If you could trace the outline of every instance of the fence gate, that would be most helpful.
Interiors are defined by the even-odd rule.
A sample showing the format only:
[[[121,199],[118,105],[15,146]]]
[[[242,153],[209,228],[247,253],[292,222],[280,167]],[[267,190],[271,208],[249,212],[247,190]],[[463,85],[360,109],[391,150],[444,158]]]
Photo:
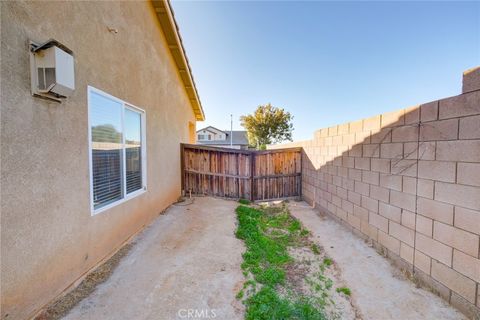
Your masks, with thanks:
[[[260,151],[241,150],[186,144],[181,144],[182,172],[182,189],[187,193],[206,195],[238,199],[242,198],[252,200],[269,200],[301,196],[302,155],[301,148],[295,148]]]

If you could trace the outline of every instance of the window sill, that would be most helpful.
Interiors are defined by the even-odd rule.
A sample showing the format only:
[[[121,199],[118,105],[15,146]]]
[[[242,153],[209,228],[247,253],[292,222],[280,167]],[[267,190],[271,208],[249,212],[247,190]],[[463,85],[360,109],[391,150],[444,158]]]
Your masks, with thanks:
[[[140,189],[125,196],[124,198],[109,204],[103,207],[96,209],[92,208],[91,215],[92,216],[94,216],[105,211],[117,206],[128,201],[141,195],[147,192],[147,188],[145,187],[141,189]]]

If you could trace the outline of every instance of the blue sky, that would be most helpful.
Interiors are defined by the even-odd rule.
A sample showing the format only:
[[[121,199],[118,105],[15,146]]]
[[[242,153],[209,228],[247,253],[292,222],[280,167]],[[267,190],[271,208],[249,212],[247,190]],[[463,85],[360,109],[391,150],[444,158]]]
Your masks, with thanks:
[[[172,4],[206,115],[207,121],[197,123],[197,129],[210,124],[221,129],[230,128],[230,113],[234,115],[234,129],[242,130],[238,117],[252,112],[260,104],[269,103],[287,109],[294,117],[294,140],[309,139],[316,129],[366,117],[461,93],[462,71],[480,64],[480,2],[204,2],[174,1]]]

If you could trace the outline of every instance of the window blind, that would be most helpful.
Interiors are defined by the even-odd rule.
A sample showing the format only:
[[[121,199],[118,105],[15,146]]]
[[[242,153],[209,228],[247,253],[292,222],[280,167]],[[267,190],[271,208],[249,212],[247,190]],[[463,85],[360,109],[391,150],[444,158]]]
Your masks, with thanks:
[[[123,105],[119,102],[94,92],[90,93],[90,113],[92,157],[93,195],[94,208],[96,209],[123,198],[122,168],[123,164],[123,152],[122,119]]]

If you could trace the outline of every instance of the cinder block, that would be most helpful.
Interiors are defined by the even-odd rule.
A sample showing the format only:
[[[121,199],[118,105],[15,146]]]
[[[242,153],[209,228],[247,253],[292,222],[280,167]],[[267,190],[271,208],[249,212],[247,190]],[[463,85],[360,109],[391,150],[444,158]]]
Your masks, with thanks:
[[[455,207],[455,218],[454,225],[459,228],[472,232],[480,236],[480,212],[478,211],[468,209],[460,207]]]
[[[423,141],[421,142],[412,142],[404,143],[404,153],[403,157],[406,159],[416,159],[418,158],[422,160],[435,160],[436,141]]]
[[[450,304],[461,312],[469,319],[480,319],[480,308],[476,307],[470,302],[468,301],[460,295],[453,291],[452,290],[450,300]],[[477,301],[477,305],[478,307],[478,303]],[[478,297],[477,300],[478,302]]]
[[[440,222],[434,221],[434,231],[433,238],[447,245],[457,249],[461,251],[474,257],[478,257],[479,247],[479,236],[462,230],[449,225],[444,224]]]
[[[362,220],[368,221],[368,210],[359,206],[355,205],[354,206],[354,215]]]
[[[434,193],[434,182],[430,180],[420,179],[418,179],[418,195],[425,198],[432,199],[433,199]]]
[[[370,142],[370,131],[363,131],[359,132],[356,132],[355,135],[355,143],[358,144],[369,144]]]
[[[404,176],[406,177],[403,177],[403,186],[402,191],[406,193],[415,195],[417,194],[416,190],[417,184],[417,180],[416,178],[408,177]]]
[[[342,209],[349,213],[353,214],[353,203],[347,200],[342,200]]]
[[[420,109],[421,117],[421,121],[423,122],[437,120],[438,118],[438,101],[433,101],[435,102],[432,102],[421,105]]]
[[[430,141],[449,140],[453,140],[458,138],[458,119],[450,119],[446,120],[433,121],[424,123],[423,122],[420,128],[420,141]]]
[[[476,210],[480,210],[480,188],[478,187],[460,185],[456,184],[452,184],[441,182],[435,182],[435,192],[434,199],[437,200]]]
[[[369,237],[375,241],[378,241],[378,229],[372,225],[370,225],[368,221],[361,220],[361,232],[365,234]]]
[[[371,137],[370,136],[371,143],[389,143],[391,142],[391,138],[392,128],[382,128],[378,130],[372,130]]]
[[[388,219],[385,218],[379,215],[372,212],[370,212],[369,215],[369,223],[373,226],[387,233],[388,233]]]
[[[361,204],[361,195],[355,192],[353,192],[349,190],[348,193],[348,201],[349,201],[360,206]]]
[[[462,118],[460,120],[459,139],[480,139],[480,115],[476,116],[473,116]]]
[[[433,237],[433,220],[431,219],[418,214],[416,217],[416,231],[421,233],[429,237]]]
[[[438,201],[428,199],[420,197],[418,197],[417,202],[417,212],[422,215],[426,217],[452,225],[453,225],[453,206],[449,204]]]
[[[419,160],[418,163],[418,176],[421,178],[447,182],[455,182],[456,174],[456,162],[436,161],[429,161]]]
[[[355,144],[355,134],[353,133],[349,134],[347,134],[342,136],[342,144],[344,145],[351,146]]]
[[[337,208],[336,213],[337,216],[341,219],[345,221],[347,221],[347,212],[341,208]]]
[[[417,161],[415,160],[392,160],[391,163],[391,173],[394,174],[406,176],[415,177],[417,176]]]
[[[407,210],[402,210],[401,217],[401,224],[404,226],[413,230],[415,230],[416,218],[416,214]]]
[[[355,181],[355,192],[356,192],[362,195],[367,196],[369,195],[369,186],[368,184],[357,181]]]
[[[463,74],[462,89],[462,93],[465,93],[477,90],[480,90],[480,67],[475,67],[465,71]]]
[[[345,167],[350,168],[354,168],[354,158],[352,157],[346,156],[342,156],[342,165]]]
[[[349,156],[354,157],[362,157],[362,152],[363,148],[361,144],[357,144],[357,145],[352,146],[348,153]]]
[[[355,168],[358,169],[366,170],[370,170],[370,158],[355,158]]]
[[[411,246],[407,245],[403,242],[401,242],[400,247],[400,257],[405,260],[411,264],[413,264],[414,250]]]
[[[380,115],[376,115],[376,116],[371,117],[363,120],[363,131],[367,131],[372,130],[379,129],[381,126],[380,120],[381,122],[381,117]]]
[[[338,125],[338,135],[344,135],[349,133],[349,123],[345,123],[345,124]]]
[[[414,244],[414,231],[393,221],[389,221],[389,234],[399,240],[411,246],[415,245]]]
[[[451,266],[452,257],[452,253],[453,249],[449,246],[445,245],[440,242],[433,239],[425,236],[419,233],[416,233],[416,249],[433,258],[449,266]]]
[[[420,106],[411,106],[413,107],[406,108],[405,111],[405,123],[406,125],[411,124],[415,124],[419,122],[420,118]]]
[[[354,180],[352,179],[347,178],[343,178],[342,185],[342,187],[348,190],[354,191]]]
[[[379,201],[371,198],[370,197],[362,196],[361,202],[361,206],[366,209],[365,211],[369,210],[373,212],[378,213],[379,209]],[[365,215],[368,217],[368,214]]]
[[[359,132],[363,130],[363,120],[357,120],[359,121],[350,122],[349,125],[349,131],[350,133],[354,133]]]
[[[382,201],[386,203],[389,203],[389,198],[390,190],[386,188],[380,187],[374,185],[370,185],[370,197],[374,199]]]
[[[432,277],[448,287],[469,301],[475,304],[476,294],[476,285],[474,281],[462,275],[454,270],[443,264],[433,260],[432,262],[431,273]]]
[[[439,100],[439,119],[443,119],[459,117],[480,114],[480,91],[475,91],[469,93],[463,94],[445,99]]]
[[[480,186],[480,163],[463,163],[459,162],[457,165],[457,183],[462,184],[464,184],[474,186]],[[480,122],[478,125],[479,125],[480,128]]]
[[[349,168],[348,171],[348,178],[351,179],[358,181],[361,181],[362,177],[362,171],[358,169],[353,169]]]
[[[399,223],[401,222],[401,209],[397,207],[381,202],[379,202],[379,212],[382,216]]]
[[[378,186],[379,184],[379,174],[378,172],[368,171],[364,171],[366,170],[362,171],[362,180],[363,182]]]
[[[393,128],[392,133],[392,142],[407,142],[418,141],[419,138],[418,133],[418,126],[414,125],[407,125],[405,126],[404,126]]]
[[[328,137],[328,128],[324,128],[320,129],[320,136],[323,137]]]
[[[381,115],[381,127],[401,126],[405,124],[404,120],[404,116],[405,110],[403,109],[401,110],[394,111],[386,113],[385,113]]]
[[[338,131],[338,126],[332,126],[334,127],[329,127],[328,130],[328,135],[331,136],[336,136]]]
[[[338,146],[342,145],[343,137],[341,135],[337,135],[332,137],[332,143],[334,146]]]
[[[372,158],[371,161],[371,170],[377,172],[386,173],[390,173],[390,160],[388,159],[380,159]]]
[[[416,205],[416,199],[414,195],[407,194],[405,193],[392,190],[390,193],[390,204],[411,211],[415,211]]]
[[[403,143],[385,143],[380,145],[380,156],[381,158],[392,159],[401,159],[403,156]]]
[[[378,242],[394,253],[398,255],[400,254],[400,241],[389,235],[379,230],[378,233]]]
[[[353,215],[349,214],[347,216],[347,221],[350,225],[356,229],[360,230],[360,218],[357,217]]]
[[[364,144],[363,147],[363,156],[365,157],[378,158],[380,154],[380,145],[378,144]]]
[[[468,277],[473,280],[480,283],[480,260],[477,258],[471,256],[455,249],[454,248],[453,257],[453,268],[457,271]]]
[[[427,274],[430,275],[431,262],[431,258],[428,256],[417,250],[415,250],[415,258],[414,265],[421,270]]]
[[[402,190],[402,176],[387,174],[380,174],[380,186],[382,186],[393,190],[400,191]]]

